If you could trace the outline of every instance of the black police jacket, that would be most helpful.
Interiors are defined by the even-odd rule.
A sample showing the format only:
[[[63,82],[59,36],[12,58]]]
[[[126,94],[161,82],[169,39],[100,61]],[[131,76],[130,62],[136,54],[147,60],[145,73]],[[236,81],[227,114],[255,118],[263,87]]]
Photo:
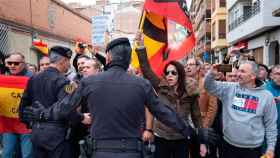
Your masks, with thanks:
[[[19,110],[19,114],[20,118],[24,123],[29,124],[32,122],[32,143],[47,149],[51,150],[55,149],[57,145],[58,145],[65,140],[65,136],[67,129],[68,125],[68,121],[64,119],[60,119],[55,121],[45,122],[35,122],[32,120],[24,120],[23,112],[26,107],[31,106],[35,101],[39,101],[44,107],[48,108],[52,106],[56,102],[63,99],[67,94],[65,90],[65,87],[70,84],[69,80],[55,68],[51,67],[42,72],[37,75],[31,77],[24,92],[20,103]],[[78,119],[82,119],[82,115],[76,113],[72,116]]]
[[[140,129],[141,125],[141,121],[145,115],[144,112],[144,106],[145,104],[153,115],[162,122],[183,134],[188,139],[193,133],[192,128],[180,118],[177,115],[172,109],[160,102],[148,80],[134,76],[129,75],[121,66],[112,66],[108,70],[97,75],[86,78],[81,81],[79,86],[73,94],[66,97],[50,109],[45,109],[47,113],[52,113],[53,119],[65,118],[78,105],[82,98],[87,100],[86,101],[93,119],[93,122],[91,126],[91,136],[95,139],[107,139],[130,138],[134,138],[141,139],[141,134]]]

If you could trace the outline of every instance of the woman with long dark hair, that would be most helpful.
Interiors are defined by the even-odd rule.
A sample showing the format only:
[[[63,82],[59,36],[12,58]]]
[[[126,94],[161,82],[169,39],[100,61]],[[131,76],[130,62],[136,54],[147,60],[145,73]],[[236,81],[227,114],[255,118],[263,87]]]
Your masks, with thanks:
[[[181,118],[182,118],[187,122],[193,122],[194,126],[200,128],[202,124],[201,119],[199,108],[197,100],[198,94],[193,88],[189,88],[186,80],[185,79],[185,75],[184,66],[180,63],[176,61],[172,61],[165,65],[163,77],[159,79],[151,69],[147,58],[147,54],[145,48],[141,46],[141,48],[136,49],[141,69],[144,77],[148,79],[152,84],[158,94],[160,99],[169,106],[177,112]],[[188,142],[181,134],[166,126],[159,121],[155,120],[154,129],[156,150],[155,155],[156,158],[188,158]],[[203,155],[207,151],[204,151]]]

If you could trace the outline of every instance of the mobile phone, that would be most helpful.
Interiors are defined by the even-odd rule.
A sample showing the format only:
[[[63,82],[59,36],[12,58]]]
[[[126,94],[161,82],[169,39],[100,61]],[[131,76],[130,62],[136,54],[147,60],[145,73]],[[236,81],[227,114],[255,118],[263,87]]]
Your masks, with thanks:
[[[78,47],[82,49],[86,48],[86,45],[82,43],[80,43],[79,42]]]
[[[218,72],[232,72],[232,65],[230,64],[222,64],[218,65],[217,70],[218,68]]]

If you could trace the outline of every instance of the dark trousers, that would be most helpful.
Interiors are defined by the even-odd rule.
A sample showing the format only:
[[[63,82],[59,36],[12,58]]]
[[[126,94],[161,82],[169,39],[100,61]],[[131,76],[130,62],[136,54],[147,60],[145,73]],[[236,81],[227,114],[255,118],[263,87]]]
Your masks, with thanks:
[[[197,139],[193,139],[189,145],[188,146],[189,151],[190,155],[191,158],[201,158],[200,155],[200,144],[198,140]]]
[[[261,147],[253,148],[242,148],[236,147],[228,143],[224,140],[222,143],[222,153],[221,158],[260,158],[262,156]]]
[[[185,140],[167,140],[163,138],[157,137],[156,135],[155,140],[155,148],[156,146],[155,154],[155,158],[188,158],[188,148],[187,141]]]
[[[208,148],[208,152],[206,158],[218,158],[218,155],[221,155],[221,150],[220,152],[221,148],[219,145],[217,145],[213,146],[215,145],[209,145]]]
[[[58,145],[56,149],[51,151],[45,149],[41,147],[39,147],[35,145],[33,145],[33,158],[74,158],[71,150],[70,143],[66,141]]]
[[[275,149],[275,153],[274,158],[280,158],[280,137],[278,137]]]
[[[96,152],[93,157],[96,158],[142,158],[142,156],[140,152],[136,153],[138,152],[133,153],[119,152]]]

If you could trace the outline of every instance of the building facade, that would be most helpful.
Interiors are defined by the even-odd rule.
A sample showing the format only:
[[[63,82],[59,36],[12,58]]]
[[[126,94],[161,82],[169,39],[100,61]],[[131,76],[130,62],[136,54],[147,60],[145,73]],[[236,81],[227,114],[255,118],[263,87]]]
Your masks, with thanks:
[[[113,26],[114,30],[113,31],[112,38],[116,38],[119,37],[124,36],[128,37],[131,41],[133,40],[138,30],[138,24],[139,26],[142,10],[143,2],[139,2],[135,1],[137,2],[129,2],[125,5],[126,4],[123,4],[120,6],[118,11],[116,11],[114,18]]]
[[[76,40],[81,39],[86,42],[90,42],[91,20],[88,18],[75,11],[62,2],[58,0],[21,0],[20,4],[17,0],[10,0],[8,1],[0,1],[0,29],[1,33],[0,42],[0,47],[1,51],[5,54],[15,51],[22,52],[26,57],[27,62],[37,64],[38,59],[41,55],[30,49],[32,46],[32,41],[35,39],[41,39],[47,44],[49,48],[55,45],[61,45],[73,48]]]
[[[227,19],[226,0],[211,0],[211,14],[212,12],[211,19],[211,36],[212,34],[211,41],[211,49],[215,56],[215,62],[221,62],[223,57],[226,55],[228,45],[226,39],[227,31],[226,27]]]
[[[262,0],[227,0],[228,20],[228,35],[227,40],[229,44],[233,47],[237,45],[244,45],[248,50],[252,52],[256,59],[257,63],[263,63],[269,65],[279,64],[279,60],[280,56],[279,54],[280,28],[280,20],[278,17],[274,17],[272,12],[276,10],[280,7],[280,0],[272,0],[268,1]]]
[[[212,58],[210,57],[212,56],[211,49],[211,0],[193,0],[190,9],[191,20],[193,25],[193,29],[195,33],[196,41],[196,45],[193,51],[193,54],[198,57],[200,57],[209,62],[211,62]]]
[[[139,21],[141,16],[144,1],[142,0],[138,0],[122,1],[111,3],[110,1],[106,0],[98,0],[95,5],[84,6],[78,3],[73,3],[69,4],[70,6],[80,13],[90,18],[94,17],[95,16],[106,15],[109,17],[108,22],[108,32],[106,32],[105,37],[106,42],[104,44],[105,46],[108,41],[120,37],[128,37],[131,41],[133,40],[135,35],[138,30]]]

